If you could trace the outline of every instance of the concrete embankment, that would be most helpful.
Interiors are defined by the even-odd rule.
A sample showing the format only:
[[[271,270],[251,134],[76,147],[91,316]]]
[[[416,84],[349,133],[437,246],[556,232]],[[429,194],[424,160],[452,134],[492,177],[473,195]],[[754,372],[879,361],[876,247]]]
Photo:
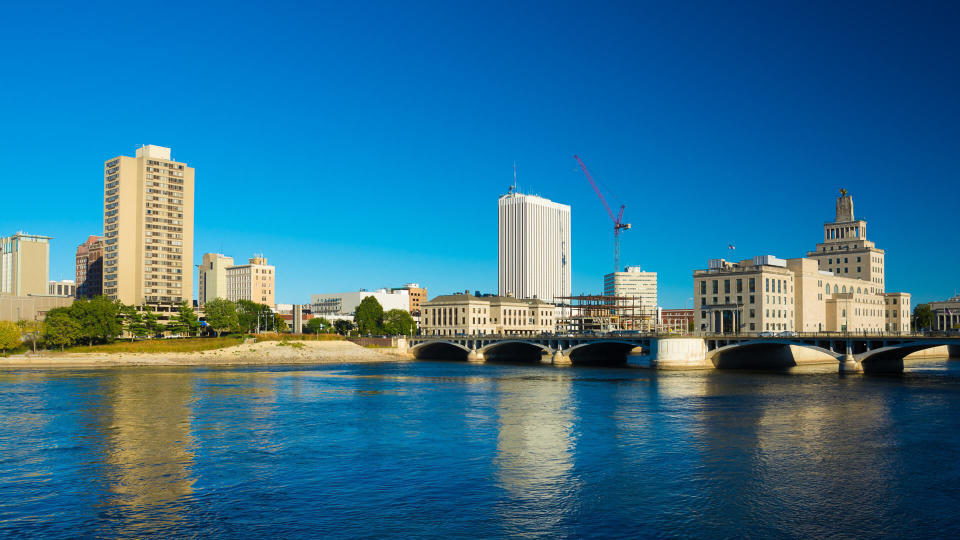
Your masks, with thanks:
[[[48,353],[36,356],[23,356],[0,358],[0,367],[82,367],[115,366],[237,365],[242,364],[260,365],[275,364],[326,364],[403,361],[409,359],[408,355],[403,354],[392,348],[371,349],[344,341],[263,341],[256,343],[243,344],[209,351],[182,353]]]

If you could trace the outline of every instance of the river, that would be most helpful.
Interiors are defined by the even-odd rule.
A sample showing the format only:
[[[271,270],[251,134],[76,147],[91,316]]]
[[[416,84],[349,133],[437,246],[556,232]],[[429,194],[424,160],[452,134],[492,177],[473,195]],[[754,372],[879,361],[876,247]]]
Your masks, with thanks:
[[[758,537],[799,538],[960,537],[960,361],[926,360],[895,376],[838,376],[835,365],[783,373],[717,372],[654,372],[638,369],[594,368],[422,362],[320,366],[196,368],[24,369],[0,371],[0,536],[387,537]]]

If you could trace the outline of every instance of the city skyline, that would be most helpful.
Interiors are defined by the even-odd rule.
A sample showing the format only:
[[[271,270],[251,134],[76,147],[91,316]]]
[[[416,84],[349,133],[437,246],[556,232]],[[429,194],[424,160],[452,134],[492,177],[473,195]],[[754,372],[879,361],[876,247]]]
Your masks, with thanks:
[[[785,23],[786,7],[745,7],[753,20],[741,36],[726,35],[736,26],[714,5],[696,9],[605,4],[580,20],[573,4],[557,4],[550,17],[522,5],[506,19],[493,7],[482,7],[467,28],[459,7],[405,9],[366,28],[350,7],[335,6],[322,13],[341,24],[319,38],[307,22],[321,19],[320,9],[302,14],[302,23],[280,10],[265,15],[269,23],[289,26],[288,37],[248,46],[237,38],[260,14],[245,4],[200,39],[198,29],[224,15],[204,6],[184,28],[172,28],[170,41],[152,50],[133,25],[110,38],[89,35],[69,51],[62,47],[95,11],[71,5],[44,21],[59,36],[52,40],[27,33],[28,24],[4,25],[6,38],[23,46],[25,53],[9,65],[10,83],[0,93],[12,107],[0,151],[8,197],[19,201],[0,216],[0,231],[52,235],[50,279],[73,278],[75,248],[91,234],[102,233],[102,163],[143,143],[170,147],[197,171],[195,261],[205,252],[264,253],[283,271],[276,293],[277,302],[304,302],[314,290],[353,290],[421,281],[435,296],[468,288],[494,292],[497,287],[496,199],[510,184],[515,160],[522,190],[572,204],[572,293],[601,292],[612,248],[609,221],[571,155],[581,153],[605,191],[617,197],[635,228],[623,234],[621,265],[639,265],[659,274],[661,306],[689,307],[691,271],[735,245],[738,254],[788,256],[809,250],[808,238],[832,217],[828,201],[843,187],[857,198],[858,210],[888,254],[887,287],[912,292],[914,305],[954,295],[960,257],[949,219],[955,213],[959,111],[951,89],[949,51],[956,48],[956,9],[941,6],[832,8],[829,14],[794,13]],[[158,65],[175,67],[191,77],[191,82],[155,81],[133,59],[149,51]],[[103,110],[135,110],[145,100],[167,124],[141,117],[114,118],[109,129],[95,127]],[[30,6],[14,6],[9,20],[29,21],[42,15]],[[240,75],[263,72],[273,81],[238,84]],[[109,61],[119,76],[101,77],[91,68]],[[480,48],[488,59],[461,64],[455,60]],[[44,158],[58,145],[58,167],[43,167]],[[122,17],[139,21],[143,14],[133,5]],[[436,227],[468,217],[471,227]],[[118,37],[132,42],[124,51],[109,46]],[[727,40],[710,49],[703,44],[721,33]],[[736,220],[722,212],[728,208],[745,209]],[[560,28],[577,28],[572,34],[552,35]],[[69,84],[54,84],[55,71]]]

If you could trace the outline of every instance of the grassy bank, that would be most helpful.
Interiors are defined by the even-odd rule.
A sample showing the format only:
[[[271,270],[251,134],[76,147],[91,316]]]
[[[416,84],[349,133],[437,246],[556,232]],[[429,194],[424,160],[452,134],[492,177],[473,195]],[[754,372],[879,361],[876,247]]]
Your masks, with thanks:
[[[179,353],[205,351],[219,349],[240,344],[244,341],[242,336],[225,336],[216,338],[159,339],[135,341],[119,341],[109,344],[89,346],[76,346],[66,349],[67,352],[80,353]]]

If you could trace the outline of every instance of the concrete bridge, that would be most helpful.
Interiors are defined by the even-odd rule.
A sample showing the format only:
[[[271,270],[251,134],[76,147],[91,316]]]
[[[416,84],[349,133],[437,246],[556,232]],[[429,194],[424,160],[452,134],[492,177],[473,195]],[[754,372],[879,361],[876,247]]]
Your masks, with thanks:
[[[960,336],[818,334],[770,337],[751,335],[732,335],[697,337],[630,334],[614,335],[468,336],[417,336],[397,345],[419,359],[460,359],[472,362],[484,362],[490,360],[532,361],[557,365],[590,364],[628,364],[659,369],[783,369],[799,365],[836,364],[841,372],[901,372],[907,355],[938,347],[947,347],[952,356],[960,354]]]

